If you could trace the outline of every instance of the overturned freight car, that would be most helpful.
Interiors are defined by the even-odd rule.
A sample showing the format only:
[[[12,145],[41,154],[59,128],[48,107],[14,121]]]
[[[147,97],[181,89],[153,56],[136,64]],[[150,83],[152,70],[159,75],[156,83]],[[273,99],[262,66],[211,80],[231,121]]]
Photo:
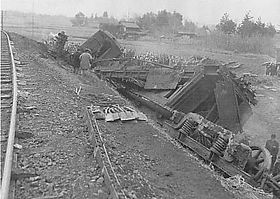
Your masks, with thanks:
[[[163,66],[153,67],[145,69],[133,66],[123,68],[118,70],[114,69],[109,70],[105,69],[101,69],[97,71],[101,75],[108,78],[109,81],[119,85],[119,90],[123,91],[132,96],[141,96],[159,105],[163,109],[155,110],[165,118],[171,117],[171,112],[176,111],[181,112],[186,114],[190,112],[198,113],[207,119],[234,132],[240,132],[243,125],[251,114],[251,109],[250,104],[256,104],[254,93],[247,84],[243,82],[232,73],[224,67],[211,63],[205,63],[199,71],[178,71],[168,67],[163,68]],[[160,111],[164,109],[173,111]],[[156,107],[152,105],[151,107]]]
[[[120,56],[121,54],[121,48],[115,37],[113,35],[106,31],[99,30],[80,46],[84,49],[86,48],[90,49],[93,54],[96,55],[97,59],[116,58]]]
[[[244,81],[221,64],[208,59],[205,60],[192,70],[182,69],[178,70],[161,64],[149,62],[144,67],[136,64],[144,60],[137,60],[133,58],[133,60],[126,60],[120,67],[110,69],[101,67],[95,72],[109,81],[123,94],[129,98],[133,99],[155,111],[161,123],[168,131],[170,135],[183,145],[188,147],[204,159],[211,162],[222,171],[229,176],[239,175],[243,176],[246,181],[255,187],[259,187],[269,192],[280,192],[279,176],[273,177],[267,174],[271,166],[271,155],[265,148],[257,146],[249,146],[239,143],[238,136],[242,131],[242,127],[252,113],[251,106],[257,103],[254,92],[251,88],[249,83]]]

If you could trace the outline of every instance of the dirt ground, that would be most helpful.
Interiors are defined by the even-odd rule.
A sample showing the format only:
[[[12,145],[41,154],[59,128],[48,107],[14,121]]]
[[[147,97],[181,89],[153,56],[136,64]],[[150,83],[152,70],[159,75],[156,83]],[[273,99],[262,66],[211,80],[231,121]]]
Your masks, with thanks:
[[[74,91],[80,86],[82,87],[81,95],[91,93],[95,94],[95,101],[105,94],[120,96],[108,87],[106,83],[95,78],[84,78],[60,67],[59,63],[44,56],[45,52],[39,44],[17,35],[11,34],[20,59],[30,62],[27,66],[22,68],[22,80],[20,104],[22,111],[19,116],[19,131],[27,131],[32,133],[34,137],[19,141],[23,146],[23,150],[19,152],[19,165],[24,171],[39,174],[37,178],[18,180],[16,198],[54,197],[59,198],[102,198],[102,192],[106,192],[101,176],[101,172],[92,156],[92,150],[88,142],[88,134],[82,117],[85,106],[92,102],[77,96]],[[111,123],[100,122],[100,126],[107,144],[109,155],[114,166],[122,186],[128,192],[135,192],[135,198],[245,198],[239,195],[235,195],[226,190],[217,179],[212,171],[206,168],[195,158],[171,140],[165,132],[156,125],[151,119],[148,123],[143,122]],[[263,144],[273,131],[280,137],[278,130],[280,121],[279,111],[280,89],[279,79],[262,76],[264,69],[260,65],[271,58],[265,56],[251,55],[240,55],[228,52],[216,52],[192,50],[183,46],[172,47],[168,44],[161,44],[139,41],[126,44],[130,46],[134,43],[137,52],[149,51],[166,53],[184,56],[203,55],[221,60],[236,61],[245,65],[241,68],[236,73],[250,72],[258,74],[263,83],[255,86],[260,96],[258,105],[252,109],[254,113],[243,129],[252,137],[252,143]],[[25,108],[34,106],[31,112]],[[276,88],[271,90],[270,87]]]

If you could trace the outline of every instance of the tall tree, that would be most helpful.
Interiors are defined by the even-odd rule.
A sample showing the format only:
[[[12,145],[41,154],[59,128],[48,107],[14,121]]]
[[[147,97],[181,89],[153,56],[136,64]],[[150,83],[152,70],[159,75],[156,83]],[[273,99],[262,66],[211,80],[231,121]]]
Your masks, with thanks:
[[[106,10],[103,14],[104,19],[105,18],[108,18],[108,14]]]
[[[256,25],[254,21],[252,16],[250,16],[250,12],[247,12],[240,25],[238,26],[237,31],[242,37],[248,36],[249,37],[253,36],[255,33],[256,29]]]
[[[166,26],[170,25],[169,24],[168,16],[168,12],[165,10],[160,11],[158,12],[156,21],[157,25],[161,27]]]
[[[265,30],[266,32],[265,27],[265,23],[262,22],[260,16],[257,21],[255,23],[256,34],[261,35],[261,36],[265,35]]]
[[[237,24],[231,19],[229,17],[228,13],[225,13],[220,20],[220,22],[216,27],[217,29],[221,31],[225,34],[234,34],[236,31]]]
[[[266,25],[266,35],[272,37],[276,34],[276,31],[275,26],[270,23]]]
[[[155,13],[151,12],[144,14],[142,17],[138,18],[137,22],[139,26],[146,29],[150,29],[156,24],[157,16]]]
[[[184,29],[187,31],[191,32],[195,32],[197,28],[197,27],[194,22],[186,20],[184,22]]]
[[[183,25],[182,23],[183,17],[179,12],[178,14],[175,10],[172,14],[170,13],[168,13],[169,22],[169,26],[170,26],[177,29],[178,28],[182,26]]]

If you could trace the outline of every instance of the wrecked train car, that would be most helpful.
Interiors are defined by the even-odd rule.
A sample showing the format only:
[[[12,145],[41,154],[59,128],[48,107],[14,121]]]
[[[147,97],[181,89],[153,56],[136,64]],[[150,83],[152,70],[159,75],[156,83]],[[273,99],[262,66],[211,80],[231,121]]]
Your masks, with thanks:
[[[130,98],[148,107],[156,112],[161,123],[168,131],[170,135],[183,145],[189,148],[204,159],[210,162],[229,176],[240,175],[249,183],[255,187],[259,187],[269,192],[274,191],[280,191],[279,176],[273,177],[268,174],[271,164],[271,155],[265,148],[257,146],[249,146],[239,143],[238,136],[242,131],[242,127],[252,113],[251,106],[257,103],[254,92],[248,83],[239,78],[221,64],[212,61],[208,59],[203,60],[198,66],[199,70],[177,70],[161,64],[153,63],[145,64],[145,67],[136,65],[139,60],[126,61],[129,65],[122,65],[117,69],[99,68],[96,73],[115,85],[119,92]]]
[[[147,69],[139,68],[133,66],[118,70],[114,69],[109,70],[101,69],[97,71],[100,74],[116,84],[121,85],[120,88],[125,88],[124,90],[151,100],[163,107],[170,110],[181,112],[186,114],[190,112],[198,113],[207,119],[232,131],[237,132],[241,131],[243,125],[249,117],[251,113],[251,109],[250,104],[256,104],[253,91],[232,73],[224,67],[220,67],[212,63],[204,63],[200,71],[178,71],[166,66],[164,69],[162,65],[157,65],[157,67],[151,66]],[[155,110],[165,118],[169,118],[170,114]]]
[[[121,55],[121,48],[115,37],[113,35],[106,31],[98,30],[100,31],[98,31],[86,41],[81,45],[82,50],[87,48],[91,50],[92,54],[96,55],[97,59],[117,58],[118,57]]]

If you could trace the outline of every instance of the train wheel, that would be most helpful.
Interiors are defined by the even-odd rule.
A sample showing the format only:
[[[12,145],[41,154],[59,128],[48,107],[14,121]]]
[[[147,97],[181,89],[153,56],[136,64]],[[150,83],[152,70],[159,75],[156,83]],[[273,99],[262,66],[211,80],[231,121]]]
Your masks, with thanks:
[[[248,160],[244,170],[251,175],[253,180],[257,182],[261,179],[262,175],[271,168],[271,156],[268,150],[264,148],[257,146],[250,146],[250,147],[252,150],[252,154],[250,158]]]

